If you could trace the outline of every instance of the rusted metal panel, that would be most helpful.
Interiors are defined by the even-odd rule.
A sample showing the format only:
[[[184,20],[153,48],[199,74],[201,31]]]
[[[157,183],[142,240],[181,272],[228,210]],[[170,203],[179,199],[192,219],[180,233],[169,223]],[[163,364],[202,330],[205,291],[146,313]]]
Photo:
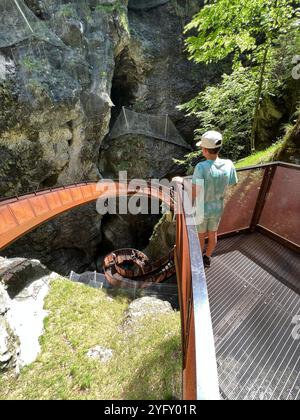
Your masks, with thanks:
[[[271,187],[267,196],[265,204],[259,221],[259,225],[267,229],[275,234],[300,246],[300,230],[299,226],[300,214],[300,172],[293,167],[291,168],[279,166],[277,169],[273,179]]]
[[[32,208],[29,203],[29,199],[25,199],[27,200],[17,201],[14,203],[9,204],[9,206],[11,210],[15,216],[20,226],[21,225],[22,225],[33,219],[35,219],[36,215],[34,213]]]
[[[83,197],[80,187],[75,187],[70,190],[70,191],[72,198],[74,202],[79,201],[81,201]]]
[[[65,189],[58,192],[60,198],[63,205],[67,205],[73,202],[72,196],[69,189]]]
[[[300,254],[300,245],[293,242],[283,237],[264,227],[259,225],[256,226],[256,231],[257,231],[269,237],[287,248],[288,248]]]
[[[276,172],[277,168],[277,166],[270,166],[265,168],[262,182],[259,194],[256,201],[256,205],[254,210],[253,215],[250,226],[250,228],[253,232],[255,230],[257,226],[263,211],[265,205],[266,199],[272,185],[272,182]]]
[[[47,199],[47,195],[43,195],[45,196],[39,196],[33,197],[30,199],[28,201],[31,206],[32,209],[35,214],[36,215],[40,215],[49,212],[50,209],[51,211],[51,208],[48,203]]]
[[[219,229],[219,234],[223,234],[248,228],[250,227],[263,179],[264,173],[264,169],[258,168],[239,172],[239,183],[234,187],[229,188],[225,197],[225,209]]]
[[[0,237],[6,233],[8,231],[16,227],[19,223],[15,216],[8,205],[6,206],[0,207]]]

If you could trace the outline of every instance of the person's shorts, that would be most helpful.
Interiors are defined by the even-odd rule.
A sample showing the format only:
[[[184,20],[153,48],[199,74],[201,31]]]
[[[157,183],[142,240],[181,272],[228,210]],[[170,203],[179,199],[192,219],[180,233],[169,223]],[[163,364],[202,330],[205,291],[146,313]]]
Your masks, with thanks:
[[[197,229],[198,233],[214,232],[218,231],[221,219],[221,216],[216,216],[218,217],[214,217],[204,218],[203,222],[197,226]]]

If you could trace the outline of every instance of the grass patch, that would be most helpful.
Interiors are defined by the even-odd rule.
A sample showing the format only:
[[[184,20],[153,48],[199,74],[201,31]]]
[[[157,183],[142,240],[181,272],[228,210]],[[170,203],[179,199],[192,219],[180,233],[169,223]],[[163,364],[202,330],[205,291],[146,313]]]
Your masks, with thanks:
[[[281,147],[283,142],[284,141],[278,141],[268,148],[262,151],[256,152],[245,158],[240,160],[235,164],[236,168],[242,168],[244,167],[257,165],[267,163],[273,161],[274,156]]]
[[[115,297],[111,300],[107,298],[105,291],[99,291],[61,279],[52,282],[51,290],[46,300],[46,305],[49,315],[45,322],[45,332],[41,340],[42,351],[37,361],[22,370],[18,378],[5,374],[0,375],[0,399],[56,399],[126,399],[168,399],[172,397],[181,398],[181,364],[180,321],[178,313],[145,317],[131,333],[125,333],[120,327],[124,318],[124,312],[130,303],[126,297]],[[106,364],[87,358],[86,354],[88,350],[97,345],[112,349],[114,353],[113,358]]]

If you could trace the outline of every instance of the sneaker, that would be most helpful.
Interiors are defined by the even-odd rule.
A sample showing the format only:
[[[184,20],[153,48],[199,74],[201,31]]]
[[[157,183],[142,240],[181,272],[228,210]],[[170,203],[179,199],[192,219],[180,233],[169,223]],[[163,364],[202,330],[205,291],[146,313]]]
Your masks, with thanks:
[[[206,268],[210,268],[211,266],[211,257],[209,257],[205,255],[203,257],[204,267]]]

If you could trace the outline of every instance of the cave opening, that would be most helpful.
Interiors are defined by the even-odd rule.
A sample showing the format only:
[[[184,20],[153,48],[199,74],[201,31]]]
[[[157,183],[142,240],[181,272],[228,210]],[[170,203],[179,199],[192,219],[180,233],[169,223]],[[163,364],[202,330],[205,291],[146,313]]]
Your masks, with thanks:
[[[57,185],[58,181],[59,174],[58,173],[54,173],[48,177],[41,183],[40,188],[43,189],[54,187]]]
[[[112,127],[116,120],[123,107],[131,107],[134,105],[136,98],[136,92],[138,88],[137,71],[138,71],[135,63],[130,57],[128,49],[125,49],[116,59],[114,76],[112,81],[111,98],[115,106],[112,109],[111,121],[110,126]]]

